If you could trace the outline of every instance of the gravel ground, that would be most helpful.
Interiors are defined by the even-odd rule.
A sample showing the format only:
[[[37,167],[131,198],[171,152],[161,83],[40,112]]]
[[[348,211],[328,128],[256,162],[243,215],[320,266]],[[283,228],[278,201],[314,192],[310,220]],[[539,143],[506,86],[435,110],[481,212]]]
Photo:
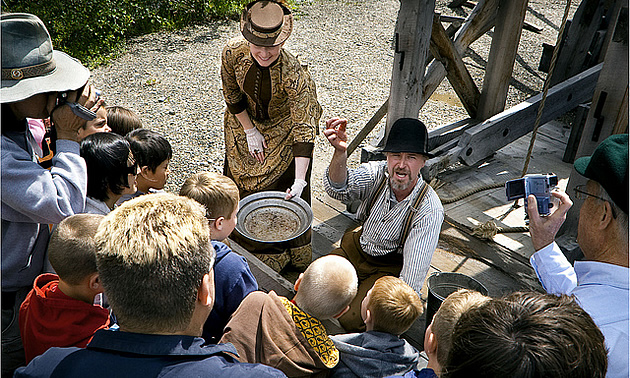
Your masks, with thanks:
[[[187,176],[202,170],[222,172],[224,149],[222,124],[224,108],[219,71],[221,51],[227,40],[240,34],[237,21],[217,21],[200,26],[193,26],[176,32],[151,34],[130,41],[127,52],[109,65],[92,70],[94,83],[103,92],[108,104],[128,107],[138,114],[146,127],[164,134],[172,144],[174,151],[167,191],[177,192]],[[351,138],[359,131],[388,97],[393,57],[392,38],[400,2],[396,0],[363,1],[353,0],[297,0],[298,7],[293,34],[284,46],[307,64],[317,86],[319,100],[324,110],[319,129],[330,116],[343,116],[350,120],[348,131]],[[565,6],[561,0],[529,1],[526,21],[544,29],[540,34],[523,30],[506,106],[510,107],[541,91],[545,75],[537,69],[543,42],[554,45]],[[449,84],[446,79],[420,111],[420,117],[430,129],[466,118],[466,114]],[[492,30],[470,46],[463,60],[481,90],[486,61],[490,47]],[[321,178],[333,151],[320,132],[316,145],[312,182],[314,199],[323,197]],[[451,0],[436,0],[436,11],[446,15],[465,16],[471,9],[463,8],[452,10],[446,6]],[[350,157],[350,165],[358,164],[359,152]],[[383,120],[373,133],[384,126]],[[575,13],[576,3],[570,12]]]

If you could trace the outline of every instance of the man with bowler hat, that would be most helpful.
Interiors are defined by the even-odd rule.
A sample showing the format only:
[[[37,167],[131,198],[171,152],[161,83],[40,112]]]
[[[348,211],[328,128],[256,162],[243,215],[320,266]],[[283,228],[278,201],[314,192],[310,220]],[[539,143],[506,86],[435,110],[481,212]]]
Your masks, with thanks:
[[[2,229],[1,251],[2,273],[2,376],[11,376],[15,368],[25,361],[18,326],[19,306],[32,286],[34,280],[44,269],[50,224],[57,224],[66,217],[83,211],[86,197],[87,177],[85,161],[78,155],[77,130],[87,122],[73,113],[68,103],[77,108],[94,105],[95,91],[87,84],[90,73],[79,61],[53,48],[49,33],[40,19],[32,14],[17,13],[0,15],[2,74],[0,100],[2,111],[1,152],[1,207]],[[57,135],[56,150],[50,171],[39,166],[35,157],[38,147],[28,128],[27,117],[37,119],[51,118]]]
[[[425,125],[417,119],[401,118],[392,125],[383,151],[386,155],[386,161],[364,163],[358,169],[347,169],[347,148],[346,119],[334,118],[327,121],[324,134],[335,150],[324,179],[325,190],[330,196],[347,204],[357,200],[361,201],[356,218],[363,223],[361,228],[347,231],[341,240],[341,247],[331,252],[348,258],[356,267],[359,279],[359,289],[349,311],[338,320],[347,331],[361,331],[365,328],[360,312],[362,300],[378,278],[387,275],[398,276],[420,294],[439,236],[444,214],[441,202],[434,190],[421,178],[420,171],[428,158],[433,157],[428,151],[428,135]]]
[[[588,179],[587,183],[574,188],[576,198],[584,200],[579,214],[577,240],[585,258],[572,266],[554,241],[556,235],[573,203],[566,193],[554,191],[552,195],[561,201],[555,212],[545,218],[538,215],[536,199],[532,194],[528,199],[528,213],[530,217],[530,232],[533,245],[537,252],[529,259],[543,287],[548,293],[573,295],[582,308],[591,316],[604,335],[608,354],[608,366],[607,377],[628,377],[630,372],[629,365],[629,286],[628,207],[629,194],[628,169],[628,134],[616,134],[605,139],[594,151],[592,156],[578,158],[574,164],[576,171]]]

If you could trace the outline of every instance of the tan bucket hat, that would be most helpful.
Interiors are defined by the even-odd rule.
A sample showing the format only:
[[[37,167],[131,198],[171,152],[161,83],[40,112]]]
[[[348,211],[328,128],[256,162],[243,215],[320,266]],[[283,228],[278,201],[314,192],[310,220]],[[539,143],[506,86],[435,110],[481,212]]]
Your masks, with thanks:
[[[274,1],[256,1],[248,4],[244,9],[241,16],[241,31],[244,38],[254,45],[261,46],[275,46],[280,44],[286,40],[291,34],[293,25],[293,17],[290,10],[286,7]]]
[[[77,60],[62,52],[53,49],[50,36],[43,22],[35,15],[23,13],[0,14],[1,36],[1,80],[0,103],[16,102],[30,97],[36,94],[48,92],[61,92],[75,90],[86,84],[90,75],[90,71]]]

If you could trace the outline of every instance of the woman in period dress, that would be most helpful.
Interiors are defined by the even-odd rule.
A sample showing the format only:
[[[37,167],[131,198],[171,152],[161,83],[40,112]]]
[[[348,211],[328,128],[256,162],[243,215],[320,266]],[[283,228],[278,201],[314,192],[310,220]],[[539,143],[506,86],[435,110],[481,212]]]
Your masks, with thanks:
[[[241,31],[243,36],[229,41],[222,54],[221,76],[227,108],[224,118],[224,128],[226,152],[224,174],[233,179],[239,188],[241,198],[256,192],[275,190],[286,192],[286,199],[297,196],[310,203],[310,176],[314,143],[322,110],[317,100],[315,85],[306,68],[282,46],[291,33],[293,24],[292,14],[284,3],[273,1],[256,1],[246,5],[241,17]],[[281,254],[258,256],[278,272],[289,262],[299,269],[304,269],[311,261],[310,232],[299,245]]]

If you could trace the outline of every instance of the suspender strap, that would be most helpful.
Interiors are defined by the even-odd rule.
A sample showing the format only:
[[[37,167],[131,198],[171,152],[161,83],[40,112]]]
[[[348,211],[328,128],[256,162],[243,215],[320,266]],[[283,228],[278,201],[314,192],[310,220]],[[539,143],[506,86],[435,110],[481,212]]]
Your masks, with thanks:
[[[403,224],[403,230],[401,236],[400,243],[397,251],[402,251],[405,242],[408,236],[411,229],[412,222],[415,211],[412,210],[418,211],[419,207],[427,192],[430,186],[424,181],[420,190],[420,191],[408,210]]]
[[[385,173],[386,166],[385,168],[384,166],[383,173],[378,183],[375,191],[373,191],[372,195],[369,199],[369,200],[368,204],[366,208],[365,215],[367,217],[369,216],[372,208],[375,203],[380,195],[383,191],[387,183],[387,176]]]

